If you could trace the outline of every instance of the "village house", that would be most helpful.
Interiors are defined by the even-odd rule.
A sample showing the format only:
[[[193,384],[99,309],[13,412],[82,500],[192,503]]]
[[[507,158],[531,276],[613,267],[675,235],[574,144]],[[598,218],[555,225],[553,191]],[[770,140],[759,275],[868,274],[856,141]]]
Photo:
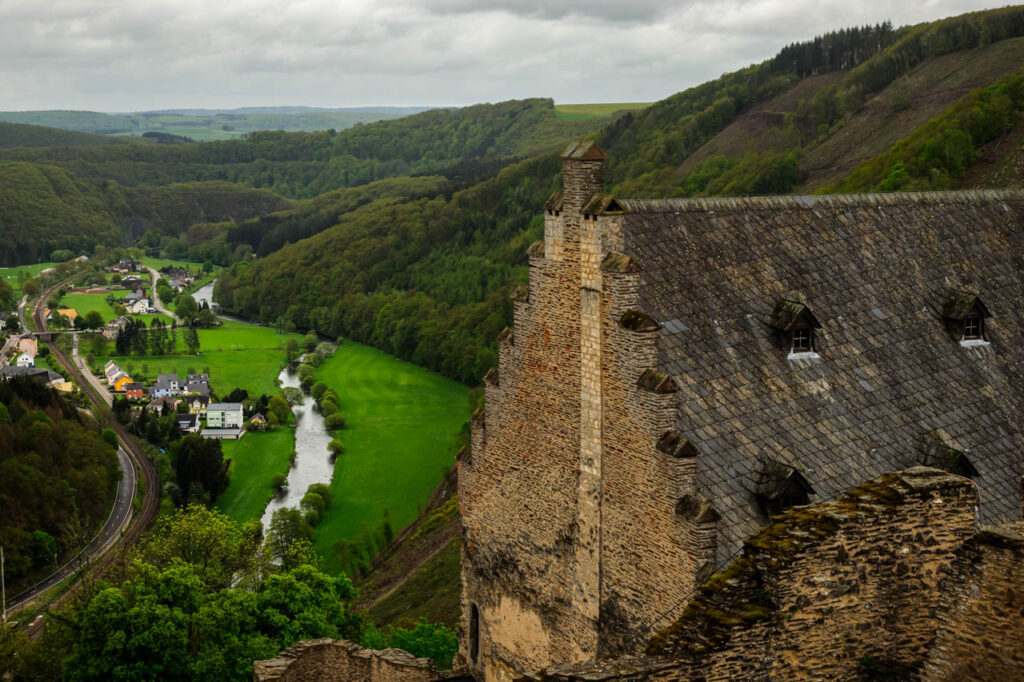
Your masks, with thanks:
[[[19,367],[35,367],[35,361],[34,356],[28,353],[22,353],[17,356],[14,364]]]
[[[241,428],[243,421],[243,405],[240,403],[211,403],[207,406],[206,415],[207,426],[211,428],[222,428],[226,429],[237,428]]]
[[[254,431],[265,431],[268,425],[268,421],[264,415],[260,413],[254,413],[248,421],[248,429]]]
[[[209,396],[210,392],[210,388],[208,382],[204,381],[195,381],[189,380],[184,389],[184,393],[189,394],[198,394],[204,396]]]
[[[134,384],[134,380],[126,374],[123,373],[115,377],[111,385],[112,391],[118,393],[125,392],[128,385]]]
[[[145,298],[141,298],[130,301],[126,300],[124,304],[125,310],[130,314],[143,314],[147,313],[150,307],[149,299]]]
[[[165,396],[151,401],[146,405],[146,409],[152,411],[163,414],[176,412],[177,408],[181,401],[177,398],[173,396]]]
[[[108,340],[115,340],[120,331],[128,324],[129,318],[121,316],[107,323],[102,332],[103,337]]]
[[[205,417],[210,400],[209,395],[199,394],[192,395],[190,394],[184,398],[190,413]]]
[[[18,340],[17,346],[18,352],[27,353],[33,356],[38,355],[37,341],[33,338],[24,337]]]
[[[154,398],[158,398],[180,394],[178,374],[159,374],[157,380],[150,389],[150,393]]]
[[[176,415],[176,421],[178,428],[182,433],[189,434],[199,433],[201,427],[198,415],[190,413],[182,413]]]
[[[48,369],[23,366],[10,366],[0,369],[0,376],[4,379],[9,379],[19,377],[27,377],[47,387],[63,392],[71,392],[73,389],[73,384],[65,380],[63,376],[58,373]]]
[[[147,395],[147,391],[143,383],[137,382],[133,382],[125,385],[125,397],[129,399],[144,399]]]

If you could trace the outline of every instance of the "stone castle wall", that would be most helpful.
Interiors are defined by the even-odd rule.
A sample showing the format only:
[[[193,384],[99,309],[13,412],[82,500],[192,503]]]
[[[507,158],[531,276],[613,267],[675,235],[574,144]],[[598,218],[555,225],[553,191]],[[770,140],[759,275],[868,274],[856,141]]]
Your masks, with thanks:
[[[524,676],[523,680],[597,681],[606,680],[858,679],[943,680],[966,679],[1020,679],[1024,674],[1022,599],[1024,592],[1024,523],[974,534],[977,492],[970,480],[922,467],[883,476],[855,488],[839,500],[791,510],[747,541],[744,554],[704,584],[679,620],[652,640],[647,655],[553,668]]]
[[[949,681],[970,679],[1009,680],[1024,678],[1024,582],[1024,523],[1019,522],[985,530],[961,549],[941,584],[942,592],[937,613],[938,633],[924,669],[925,679]]]
[[[460,502],[463,519],[463,630],[460,657],[479,679],[502,680],[556,662],[580,661],[631,651],[678,615],[697,575],[714,558],[714,512],[693,495],[694,450],[674,433],[674,382],[657,372],[657,324],[632,309],[638,301],[640,277],[636,264],[622,254],[622,215],[586,215],[584,205],[603,191],[603,158],[564,158],[562,197],[546,211],[544,243],[530,247],[530,284],[514,296],[514,327],[500,337],[498,367],[485,378],[485,408],[473,419],[472,452],[460,462]],[[688,495],[696,506],[678,514],[680,499]]]
[[[417,658],[402,650],[392,649],[379,651],[363,649],[352,642],[327,639],[319,639],[301,642],[281,652],[276,659],[254,662],[254,682],[306,682],[310,680],[321,682],[434,682],[441,679],[431,660],[424,658]]]
[[[530,248],[530,287],[514,297],[514,330],[501,336],[499,367],[485,378],[485,408],[472,422],[472,452],[460,464],[460,504],[463,520],[463,634],[459,657],[482,679],[509,679],[517,673],[513,666],[539,667],[553,661],[585,660],[596,649],[596,556],[589,556],[585,545],[595,540],[593,473],[580,481],[581,421],[580,223],[577,210],[547,216],[544,245]],[[567,206],[581,205],[587,188],[600,192],[602,165],[582,161],[568,171],[567,185],[582,185],[576,193],[567,193]],[[470,622],[478,623],[475,646],[471,640]],[[582,498],[584,514],[577,514]]]

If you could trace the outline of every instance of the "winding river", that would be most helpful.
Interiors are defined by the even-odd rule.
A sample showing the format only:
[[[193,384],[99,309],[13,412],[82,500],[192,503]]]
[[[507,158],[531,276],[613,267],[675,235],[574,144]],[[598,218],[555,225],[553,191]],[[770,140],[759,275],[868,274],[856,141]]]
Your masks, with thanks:
[[[282,507],[297,507],[309,485],[320,482],[330,483],[334,469],[327,446],[331,438],[326,429],[323,416],[315,409],[312,397],[307,396],[304,404],[292,407],[296,419],[295,440],[296,460],[287,475],[288,483],[283,495],[276,496],[268,504],[261,519],[265,533],[268,528],[273,512]],[[279,383],[283,388],[288,386],[299,388],[300,382],[297,374],[291,373],[286,366],[278,375]],[[197,290],[193,295],[198,303],[206,302],[212,306],[213,281]],[[219,315],[223,319],[252,324],[229,316]]]

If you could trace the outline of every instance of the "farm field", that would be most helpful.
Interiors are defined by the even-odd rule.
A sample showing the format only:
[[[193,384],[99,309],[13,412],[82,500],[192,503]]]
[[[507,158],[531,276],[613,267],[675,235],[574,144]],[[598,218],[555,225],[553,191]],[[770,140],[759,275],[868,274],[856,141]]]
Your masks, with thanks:
[[[160,373],[187,374],[189,368],[202,372],[209,368],[211,387],[221,397],[237,387],[246,389],[253,397],[262,394],[272,395],[278,392],[276,378],[286,360],[285,344],[289,338],[302,339],[300,334],[278,334],[271,328],[226,321],[222,327],[199,330],[200,355],[145,356],[113,357],[126,370],[131,365],[140,370],[143,364],[147,365],[146,378],[153,379]],[[109,357],[97,357],[95,363],[101,366]],[[179,334],[178,349],[184,348],[184,341]]]
[[[179,267],[190,271],[201,270],[202,263],[179,260],[175,260],[152,257],[143,257],[141,261],[143,265],[159,270],[164,267]]]
[[[345,443],[345,452],[338,457],[331,486],[331,505],[324,513],[314,535],[314,544],[330,571],[339,572],[340,566],[332,545],[340,539],[356,540],[365,528],[376,528],[386,508],[395,532],[414,520],[435,486],[440,482],[443,471],[453,464],[457,448],[457,435],[469,416],[468,387],[372,348],[347,341],[317,371],[317,378],[336,390],[340,399],[339,410],[346,418],[346,428],[335,433]]]
[[[562,120],[584,120],[608,116],[618,111],[629,110],[639,110],[649,107],[653,102],[646,103],[600,103],[578,104],[556,104],[555,109],[557,117]]]
[[[274,474],[287,474],[290,465],[289,456],[294,447],[294,431],[290,428],[279,428],[264,432],[248,432],[238,441],[222,440],[224,458],[231,458],[230,483],[226,491],[218,498],[215,507],[241,524],[254,520],[259,520],[267,503],[275,493],[269,481]]]
[[[68,293],[61,300],[61,308],[73,308],[82,316],[93,310],[99,311],[105,322],[118,317],[111,306],[106,300],[107,294]],[[139,317],[145,320],[147,325],[157,316],[166,324],[171,323],[171,318],[161,314],[145,314],[143,315],[132,315],[132,317]],[[124,298],[129,292],[125,290],[115,290],[114,295],[118,298]]]
[[[29,277],[34,277],[41,271],[55,265],[55,263],[48,263],[11,267],[0,268],[0,277],[10,285],[14,291],[15,298],[20,299],[22,295],[19,282],[19,272],[26,272]]]

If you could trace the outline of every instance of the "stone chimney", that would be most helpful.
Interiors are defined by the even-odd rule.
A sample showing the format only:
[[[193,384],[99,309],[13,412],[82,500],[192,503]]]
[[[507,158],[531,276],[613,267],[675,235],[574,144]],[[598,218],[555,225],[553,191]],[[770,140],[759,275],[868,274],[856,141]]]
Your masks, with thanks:
[[[596,143],[587,141],[578,141],[569,145],[562,155],[563,164],[562,177],[563,190],[562,201],[562,209],[565,215],[570,216],[578,215],[583,207],[591,197],[604,192],[604,174],[606,154]]]

